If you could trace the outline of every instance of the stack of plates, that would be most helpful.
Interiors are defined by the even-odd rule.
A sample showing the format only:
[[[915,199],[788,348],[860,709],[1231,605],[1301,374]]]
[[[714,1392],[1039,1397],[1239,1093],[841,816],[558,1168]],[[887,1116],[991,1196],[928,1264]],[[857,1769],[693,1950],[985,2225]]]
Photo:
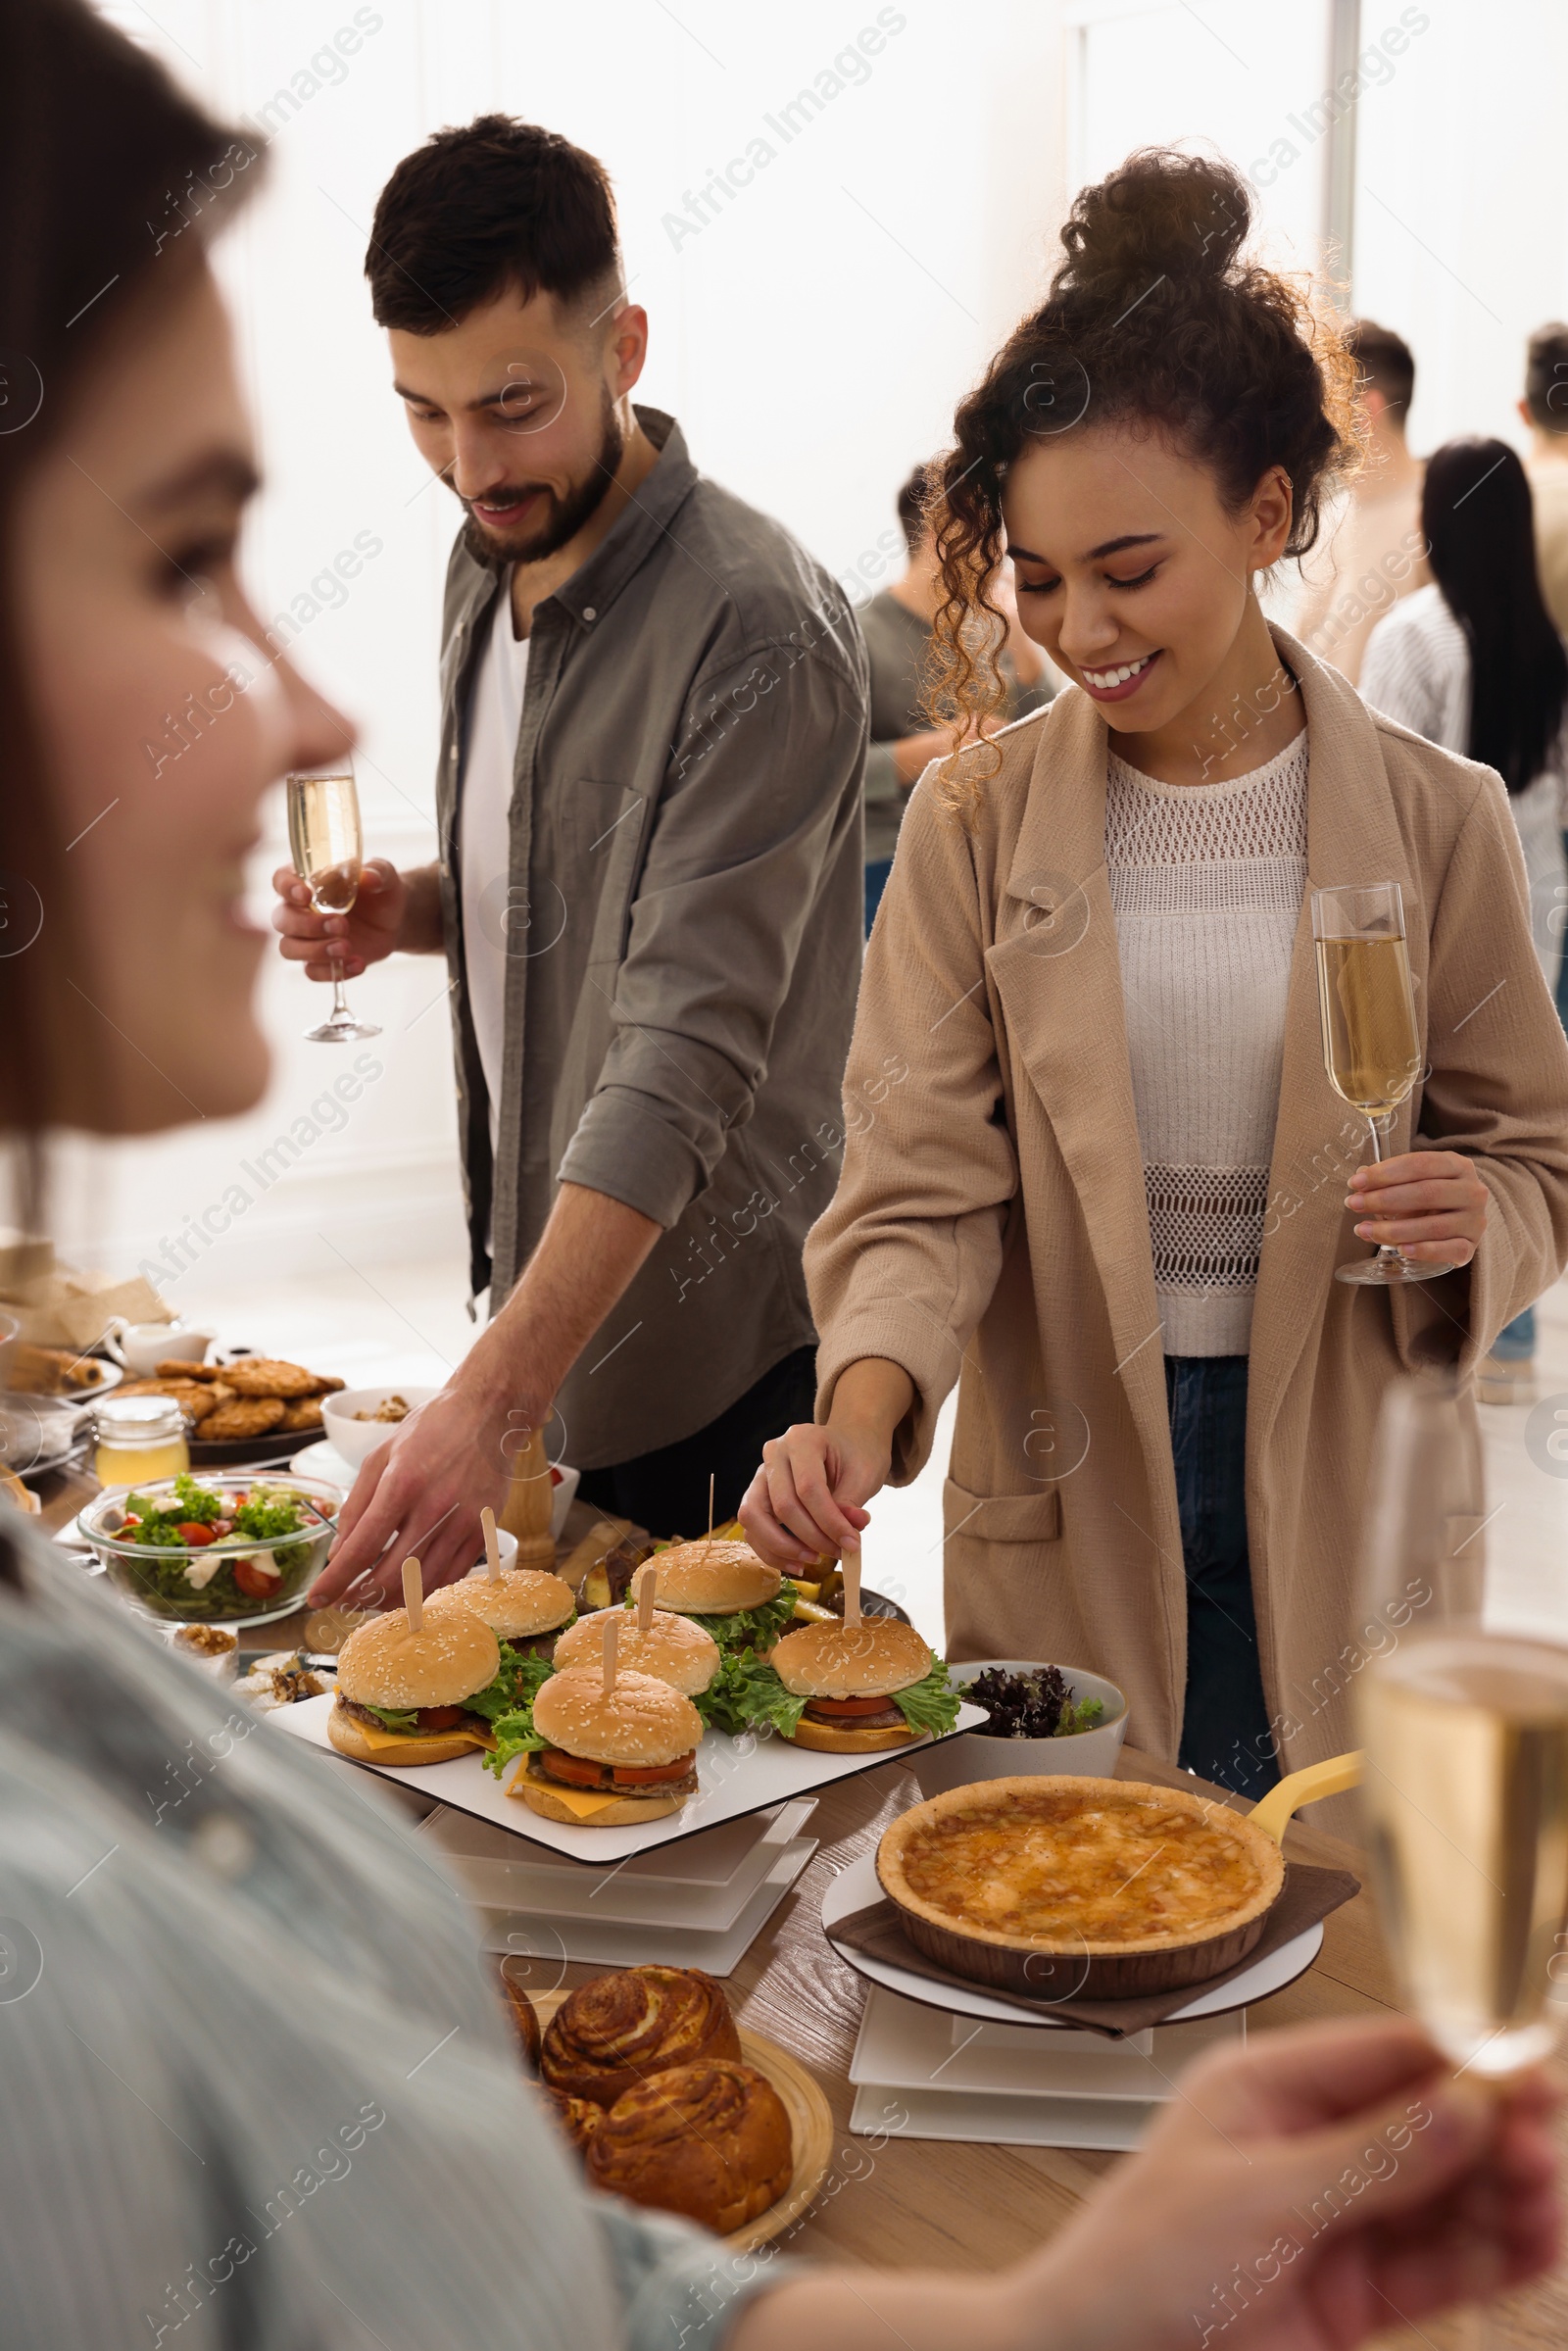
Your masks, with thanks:
[[[450,1806],[440,1806],[424,1823],[419,1834],[437,1846],[467,1896],[483,1914],[486,1946],[532,1963],[511,1971],[531,1989],[553,1989],[552,1972],[571,1960],[620,1966],[641,1963],[701,1967],[717,1977],[731,1973],[816,1850],[816,1840],[801,1834],[815,1811],[815,1798],[802,1796],[605,1867],[583,1863]]]
[[[834,1941],[834,1948],[870,1985],[849,2077],[856,2089],[850,2129],[862,2135],[1113,2150],[1136,2147],[1160,2106],[1176,2094],[1176,2077],[1200,2051],[1219,2042],[1245,2040],[1247,2005],[1279,1989],[1309,1968],[1323,1941],[1317,1925],[1207,1994],[1199,1991],[1166,2023],[1121,2040],[1044,2018],[1037,2022],[980,1987],[935,1981]],[[836,1924],[879,1899],[874,1858],[866,1856],[834,1880],[823,1901],[822,1921],[830,1942]]]

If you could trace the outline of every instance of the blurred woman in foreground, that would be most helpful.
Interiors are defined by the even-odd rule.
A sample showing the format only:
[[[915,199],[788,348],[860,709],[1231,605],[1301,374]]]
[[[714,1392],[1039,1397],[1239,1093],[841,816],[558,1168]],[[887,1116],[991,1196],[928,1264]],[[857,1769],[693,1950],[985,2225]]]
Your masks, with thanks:
[[[1551,2259],[1557,2222],[1545,2089],[1531,2082],[1498,2102],[1445,2079],[1428,2044],[1401,2022],[1266,2036],[1261,2051],[1195,2072],[1149,2143],[1048,2248],[999,2278],[854,2277],[737,2257],[703,2232],[590,2195],[520,2080],[460,1897],[365,1781],[257,1725],[6,1512],[0,1527],[0,2294],[11,2351],[138,2342],[304,2351],[352,2339],[401,2346],[790,2345],[1183,2345],[1241,2302],[1236,2344],[1349,2346],[1390,2321],[1534,2276]],[[0,817],[14,950],[2,964],[0,1117],[18,1140],[67,1120],[112,1136],[242,1109],[259,1097],[269,1062],[251,1002],[264,938],[241,911],[241,871],[270,781],[342,746],[344,723],[261,647],[233,563],[255,462],[203,238],[260,166],[78,0],[0,0],[0,257],[9,384],[41,379],[43,404],[0,444],[0,496],[9,594],[3,708],[12,742]],[[1356,2198],[1315,2237],[1292,2213],[1354,2169]],[[202,713],[164,759],[170,710]],[[18,906],[43,910],[24,939]]]

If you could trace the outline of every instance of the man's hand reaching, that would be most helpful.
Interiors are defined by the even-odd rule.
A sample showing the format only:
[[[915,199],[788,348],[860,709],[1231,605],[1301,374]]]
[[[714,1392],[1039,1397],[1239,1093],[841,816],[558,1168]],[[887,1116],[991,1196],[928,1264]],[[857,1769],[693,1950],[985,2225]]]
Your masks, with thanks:
[[[317,1606],[330,1601],[374,1609],[401,1602],[401,1566],[410,1552],[419,1557],[425,1591],[461,1578],[483,1553],[479,1512],[488,1504],[499,1516],[511,1477],[511,1454],[525,1445],[528,1432],[505,1410],[465,1392],[460,1376],[397,1426],[364,1462],[341,1513],[332,1554],[309,1595]]]

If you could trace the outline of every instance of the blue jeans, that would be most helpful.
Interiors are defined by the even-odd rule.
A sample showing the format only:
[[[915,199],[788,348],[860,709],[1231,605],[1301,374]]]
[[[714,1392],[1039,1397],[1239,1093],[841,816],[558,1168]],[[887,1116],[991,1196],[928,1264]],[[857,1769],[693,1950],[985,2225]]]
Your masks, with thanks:
[[[1261,1679],[1250,1568],[1245,1491],[1245,1439],[1249,1365],[1246,1356],[1165,1358],[1165,1372],[1187,1591],[1188,1667],[1179,1763],[1200,1776],[1256,1799],[1280,1779]]]
[[[864,867],[864,914],[865,936],[869,937],[880,901],[892,868],[893,860],[891,857],[867,861]]]

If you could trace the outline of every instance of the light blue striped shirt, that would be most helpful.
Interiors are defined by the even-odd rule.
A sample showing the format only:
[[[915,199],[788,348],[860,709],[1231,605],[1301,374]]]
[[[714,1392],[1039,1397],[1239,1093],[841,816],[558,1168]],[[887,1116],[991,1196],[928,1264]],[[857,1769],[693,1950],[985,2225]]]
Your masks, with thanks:
[[[0,1583],[0,2327],[8,2351],[177,2346],[177,2351],[566,2350],[705,2351],[726,2331],[743,2296],[780,2274],[764,2257],[737,2258],[700,2231],[590,2193],[524,2079],[461,1896],[369,1780],[289,1738],[194,1671],[0,1504],[0,1534],[22,1570],[25,1594]]]

